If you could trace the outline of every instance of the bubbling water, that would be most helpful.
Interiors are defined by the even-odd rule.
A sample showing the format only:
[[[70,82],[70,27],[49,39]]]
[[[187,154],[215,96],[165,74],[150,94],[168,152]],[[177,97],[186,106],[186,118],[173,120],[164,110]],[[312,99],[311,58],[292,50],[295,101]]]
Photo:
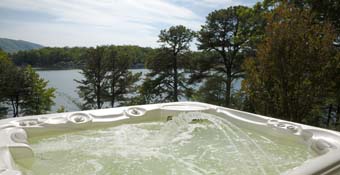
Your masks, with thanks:
[[[223,118],[209,114],[196,112],[182,113],[167,122],[158,122],[131,124],[108,128],[70,133],[52,137],[34,138],[29,141],[36,155],[36,160],[30,170],[22,169],[28,175],[33,174],[37,175],[56,174],[71,175],[75,174],[90,175],[96,174],[101,175],[117,175],[126,174],[141,175],[145,174],[168,175],[204,175],[208,174],[217,175],[231,174],[238,175],[252,175],[256,174],[263,175],[279,174],[294,167],[301,165],[306,160],[316,155],[298,140],[270,136],[237,126]]]

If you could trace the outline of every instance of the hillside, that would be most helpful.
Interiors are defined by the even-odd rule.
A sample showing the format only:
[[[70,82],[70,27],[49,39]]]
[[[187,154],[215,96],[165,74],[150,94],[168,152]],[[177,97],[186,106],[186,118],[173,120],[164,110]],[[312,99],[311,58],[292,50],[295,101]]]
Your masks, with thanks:
[[[0,48],[6,52],[11,53],[12,53],[23,50],[29,50],[36,49],[44,47],[44,46],[37,44],[26,41],[20,40],[15,40],[4,38],[0,38]]]

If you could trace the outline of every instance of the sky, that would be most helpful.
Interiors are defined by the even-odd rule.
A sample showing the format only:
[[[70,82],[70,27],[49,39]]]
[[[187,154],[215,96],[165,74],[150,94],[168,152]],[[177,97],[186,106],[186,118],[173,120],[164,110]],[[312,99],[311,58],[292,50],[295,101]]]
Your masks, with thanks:
[[[195,31],[199,30],[200,26],[204,24],[206,15],[215,10],[235,5],[253,6],[258,0],[0,0],[0,38],[20,39],[51,47],[80,46],[113,45],[137,45],[147,47],[156,47],[160,45],[157,43],[159,31],[175,25],[183,25]]]

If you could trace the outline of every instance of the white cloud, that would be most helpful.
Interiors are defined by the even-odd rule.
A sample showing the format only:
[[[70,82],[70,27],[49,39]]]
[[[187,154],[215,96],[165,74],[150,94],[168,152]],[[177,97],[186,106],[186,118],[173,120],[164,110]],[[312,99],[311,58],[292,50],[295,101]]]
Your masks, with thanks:
[[[46,0],[2,0],[0,7],[3,7],[18,10],[26,10],[46,13],[55,17],[59,22],[68,22],[86,24],[102,25],[103,26],[119,24],[127,22],[138,21],[145,23],[166,22],[164,23],[174,24],[178,22],[184,22],[190,20],[196,20],[200,17],[191,11],[191,10],[181,7],[175,5],[163,0],[95,0],[60,0],[56,1]]]
[[[177,3],[183,2],[194,5],[203,7],[218,8],[216,9],[227,7],[229,6],[241,4],[239,1],[240,0],[234,1],[236,0],[171,0],[174,2],[179,2]]]
[[[91,46],[99,44],[137,44],[145,46],[156,46],[157,36],[162,26],[168,26],[181,24],[186,26],[195,30],[199,29],[201,23],[204,19],[191,9],[183,7],[173,2],[178,0],[1,0],[0,7],[17,11],[32,12],[46,15],[52,17],[51,19],[43,22],[39,22],[32,20],[24,22],[22,21],[6,21],[6,18],[0,16],[0,23],[6,23],[7,26],[0,28],[0,36],[22,39],[33,41],[50,46],[71,46],[78,45]],[[180,1],[196,4],[224,4],[232,0],[182,0]]]

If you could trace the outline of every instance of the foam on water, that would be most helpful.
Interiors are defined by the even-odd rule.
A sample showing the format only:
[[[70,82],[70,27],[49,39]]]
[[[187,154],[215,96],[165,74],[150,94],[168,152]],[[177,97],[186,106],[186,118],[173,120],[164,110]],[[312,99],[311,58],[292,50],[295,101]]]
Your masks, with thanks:
[[[190,113],[183,113],[167,122],[159,122],[132,124],[108,128],[70,133],[53,137],[35,138],[29,140],[36,155],[36,159],[31,170],[23,170],[28,174],[42,175],[51,174],[75,175],[73,174],[91,175],[96,174],[100,175],[143,174],[181,175],[196,174],[206,174],[221,175],[228,174],[251,175],[258,174],[264,175],[279,174],[289,169],[300,165],[306,160],[316,155],[297,139],[277,138],[239,127],[218,116],[202,113],[192,112]]]

